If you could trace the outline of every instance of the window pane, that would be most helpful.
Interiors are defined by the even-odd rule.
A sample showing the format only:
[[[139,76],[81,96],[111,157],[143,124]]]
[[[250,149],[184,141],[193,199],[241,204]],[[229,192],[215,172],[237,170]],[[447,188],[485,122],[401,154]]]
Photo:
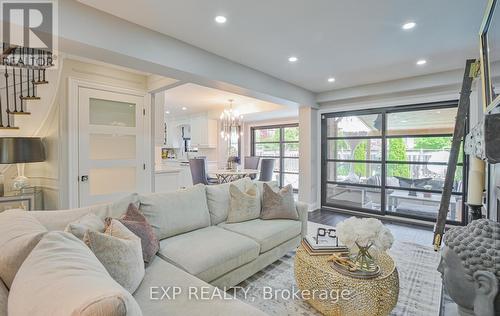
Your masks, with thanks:
[[[382,153],[381,144],[381,139],[344,139],[346,140],[341,139],[339,140],[328,140],[328,151],[327,155],[328,159],[357,160],[381,160],[381,151]]]
[[[285,158],[284,160],[283,158],[284,166],[284,170],[282,171],[286,172],[299,173],[299,159],[291,158]]]
[[[255,155],[258,156],[262,156],[279,157],[280,155],[280,144],[278,143],[267,143],[265,144],[255,144]]]
[[[391,113],[387,114],[387,135],[414,135],[437,134],[452,134],[454,130],[457,108],[446,108],[442,109],[424,110],[417,111],[401,112]]]
[[[361,184],[380,185],[381,164],[377,163],[364,163],[360,162],[358,163],[336,162],[328,162],[327,169],[327,180],[330,181],[343,182],[348,183]]]
[[[402,190],[397,190],[387,189],[386,191],[387,211],[401,215],[422,217],[432,219],[436,219],[439,210],[442,194],[432,193],[414,192]],[[452,195],[450,201],[450,206],[448,216],[448,220],[461,221],[462,219],[462,196]]]
[[[123,127],[136,127],[136,104],[121,102],[91,98],[89,100],[89,120],[90,124]]]
[[[287,141],[299,141],[299,127],[288,127],[284,128],[284,140]]]
[[[416,188],[432,190],[441,190],[443,189],[447,168],[447,166],[443,165],[419,165],[397,164],[387,164],[387,172],[386,185],[396,187]],[[463,188],[463,166],[457,166],[453,189],[454,192],[462,192]]]
[[[299,143],[284,143],[284,156],[287,157],[299,157]]]
[[[292,184],[292,187],[297,190],[299,189],[299,175],[297,174],[286,174],[285,172],[284,177],[284,186],[291,184]]]
[[[364,136],[381,136],[382,120],[382,114],[373,114],[371,115],[365,115],[353,116],[339,117],[327,118],[327,137],[341,137]]]
[[[364,188],[349,186],[350,185],[327,184],[326,191],[326,203],[337,206],[349,208],[362,208],[379,211],[381,208],[381,190],[377,188]]]
[[[436,163],[434,162],[444,163],[448,163],[449,154],[451,147],[452,137],[443,136],[441,137],[419,137],[397,138],[391,138],[387,140],[387,161],[406,161],[430,163]],[[460,150],[458,162],[463,163],[463,145],[462,143]]]
[[[280,129],[278,128],[274,128],[270,129],[258,129],[254,130],[255,142],[279,142],[280,140]]]

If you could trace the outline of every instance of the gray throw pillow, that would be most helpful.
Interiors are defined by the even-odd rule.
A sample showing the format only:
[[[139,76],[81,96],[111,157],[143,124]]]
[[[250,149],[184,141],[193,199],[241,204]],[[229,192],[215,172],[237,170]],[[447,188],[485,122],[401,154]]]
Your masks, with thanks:
[[[131,293],[134,293],[139,286],[145,274],[145,271],[140,237],[138,237],[117,220],[112,219],[109,224],[104,233],[88,230],[85,235],[84,241],[89,247],[109,273],[113,279]]]
[[[246,221],[258,218],[260,214],[260,199],[258,193],[258,187],[254,184],[249,185],[245,191],[240,190],[236,185],[231,184],[229,188],[230,196],[230,206],[226,223],[234,223]]]
[[[262,211],[260,217],[262,219],[285,219],[298,220],[299,218],[296,208],[293,193],[293,189],[292,185],[289,185],[277,192],[273,191],[271,187],[268,184],[264,183],[263,199],[262,204]]]
[[[83,240],[85,233],[89,230],[100,232],[104,232],[105,228],[105,224],[103,220],[98,216],[93,213],[88,213],[77,220],[68,224],[64,231],[75,235],[78,239]]]

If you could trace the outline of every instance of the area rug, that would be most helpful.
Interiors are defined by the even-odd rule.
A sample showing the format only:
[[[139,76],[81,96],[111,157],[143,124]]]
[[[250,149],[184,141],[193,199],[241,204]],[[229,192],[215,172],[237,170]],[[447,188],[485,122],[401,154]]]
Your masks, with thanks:
[[[395,261],[399,272],[400,284],[400,291],[397,305],[390,315],[430,316],[439,315],[442,291],[442,286],[440,274],[436,269],[439,263],[439,254],[434,252],[432,248],[413,243],[396,241],[389,253]],[[304,315],[320,315],[317,311],[301,299],[292,299],[284,298],[279,295],[273,295],[273,299],[266,299],[265,289],[271,288],[275,291],[297,289],[294,277],[294,251],[282,258],[238,285],[242,289],[236,290],[236,296],[240,299],[270,315]],[[309,222],[309,231],[313,231],[319,225]]]

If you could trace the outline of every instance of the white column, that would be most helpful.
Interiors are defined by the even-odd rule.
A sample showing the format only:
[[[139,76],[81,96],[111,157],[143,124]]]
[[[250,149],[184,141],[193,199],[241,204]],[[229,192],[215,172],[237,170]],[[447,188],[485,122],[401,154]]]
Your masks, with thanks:
[[[304,106],[299,109],[299,133],[300,140],[299,175],[299,201],[309,204],[310,211],[319,207],[319,201],[320,179],[319,175],[320,159],[319,155],[320,149],[320,143],[319,126],[320,122],[319,117],[318,110],[314,108]]]

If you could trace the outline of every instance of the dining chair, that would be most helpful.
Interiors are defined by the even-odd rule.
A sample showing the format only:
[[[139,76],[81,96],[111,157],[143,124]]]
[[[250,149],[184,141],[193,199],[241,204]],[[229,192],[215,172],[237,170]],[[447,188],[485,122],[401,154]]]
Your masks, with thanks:
[[[194,159],[189,159],[189,162],[191,173],[193,185],[199,184],[199,183],[207,185],[216,184],[218,184],[214,181],[208,179],[206,171],[206,164],[205,159],[202,159],[196,158]]]
[[[274,167],[275,159],[267,158],[263,158],[260,163],[261,166],[260,170],[260,174],[259,181],[263,181],[267,182],[272,180]]]
[[[244,168],[246,169],[250,169],[257,170],[259,165],[260,159],[260,157],[254,156],[246,156],[244,159]],[[254,174],[249,177],[253,180],[255,179],[257,175],[255,174]]]
[[[210,177],[210,175],[208,173],[208,160],[207,156],[197,156],[196,159],[203,159],[205,163],[205,171],[209,184],[217,184],[219,183],[217,178]]]

